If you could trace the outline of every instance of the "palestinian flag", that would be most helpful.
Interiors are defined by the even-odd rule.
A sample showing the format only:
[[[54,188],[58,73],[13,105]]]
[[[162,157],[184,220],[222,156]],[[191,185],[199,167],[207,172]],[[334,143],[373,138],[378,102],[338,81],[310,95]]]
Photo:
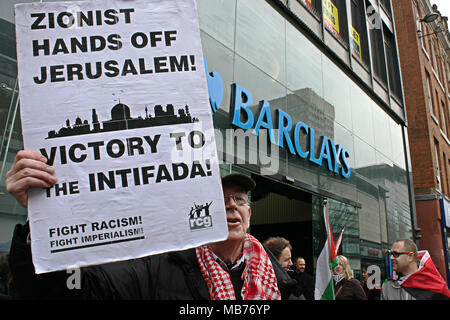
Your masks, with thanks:
[[[418,300],[450,300],[450,291],[448,288],[446,283],[436,268],[428,252],[429,251],[418,251],[418,260],[420,261],[418,271],[401,279],[400,283],[405,289],[407,291]]]
[[[345,227],[344,227],[341,232],[335,245],[335,253],[336,257],[338,256],[339,248],[341,244],[344,230],[345,230]]]
[[[327,213],[327,205],[324,203],[323,210],[323,221],[320,222],[322,227],[321,228],[320,236],[321,236],[319,248],[323,248],[322,249],[317,261],[316,268],[315,295],[315,300],[334,300],[335,298],[334,294],[333,281],[331,270],[337,265],[336,251],[333,239],[333,236]]]

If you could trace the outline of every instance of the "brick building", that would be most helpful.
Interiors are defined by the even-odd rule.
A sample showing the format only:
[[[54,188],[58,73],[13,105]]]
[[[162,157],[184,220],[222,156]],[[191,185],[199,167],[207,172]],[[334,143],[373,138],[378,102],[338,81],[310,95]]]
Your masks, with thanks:
[[[448,18],[441,15],[436,5],[432,5],[429,0],[401,0],[392,2],[396,21],[399,52],[404,89],[408,131],[418,223],[418,227],[422,229],[420,244],[421,249],[428,250],[444,278],[450,281],[449,260],[449,239],[450,216],[448,212],[450,195],[450,141],[449,112],[449,61],[450,38],[448,30]]]

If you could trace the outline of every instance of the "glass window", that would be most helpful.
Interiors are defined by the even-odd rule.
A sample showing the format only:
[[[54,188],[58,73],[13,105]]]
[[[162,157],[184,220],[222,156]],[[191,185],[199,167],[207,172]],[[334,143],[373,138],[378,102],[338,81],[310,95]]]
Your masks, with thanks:
[[[197,4],[200,29],[204,31],[230,49],[234,48],[235,23],[236,0],[197,0]]]
[[[444,101],[441,101],[441,128],[445,135],[447,136],[447,123],[446,118],[445,105]]]
[[[289,23],[286,24],[286,50],[287,72],[287,85],[289,89],[295,92],[307,88],[311,89],[317,96],[323,96],[323,86],[322,63],[322,54],[305,36]]]
[[[441,180],[443,188],[443,192],[446,193],[448,192],[448,188],[449,188],[447,176],[448,176],[447,168],[448,167],[444,165],[447,163],[447,159],[445,153],[443,153],[442,156],[443,164],[441,172]],[[444,191],[444,187],[445,185],[445,189]]]
[[[388,67],[389,81],[391,93],[398,98],[402,98],[402,92],[400,76],[400,71],[398,62],[398,58],[395,40],[394,36],[383,22],[383,28],[385,43],[386,59]]]
[[[354,83],[351,83],[350,87],[351,89],[350,101],[352,109],[353,132],[368,144],[373,145],[374,143],[374,136],[373,125],[372,102],[368,95]]]
[[[324,99],[333,106],[334,109],[335,121],[339,123],[348,129],[352,131],[352,115],[351,104],[349,103],[350,89],[350,80],[342,71],[338,66],[325,56],[322,57],[323,70],[323,75]]]
[[[427,87],[428,103],[429,108],[431,116],[432,115],[434,115],[434,108],[432,95],[431,90],[431,81],[429,73],[426,70],[426,83]]]
[[[384,183],[378,184],[384,189],[383,194],[383,201],[385,204],[386,218],[387,222],[388,242],[392,243],[396,240],[402,238],[412,238],[412,233],[410,209],[408,198],[407,172],[405,170],[389,160],[384,159],[384,157],[380,155],[378,160],[385,163],[384,167],[386,168],[382,176]],[[390,171],[388,166],[392,168]]]
[[[346,0],[322,0],[323,10],[323,20],[326,28],[346,46],[348,37],[347,21],[346,10]]]
[[[376,152],[377,171],[377,175],[376,180],[378,185],[379,193],[379,201],[381,232],[381,241],[386,243],[388,242],[387,235],[387,223],[386,219],[387,203],[387,199],[393,191],[395,177],[394,174],[394,165],[392,161],[379,152]]]
[[[437,88],[436,88],[434,93],[435,93],[434,97],[433,110],[433,115],[435,118],[437,122],[439,122],[438,118],[440,118],[440,113],[439,108],[440,110],[439,101],[439,94]]]
[[[390,126],[389,115],[381,109],[382,108],[373,102],[373,120],[374,136],[375,148],[380,152],[386,156],[387,158],[392,159],[392,148],[391,139]]]
[[[347,204],[331,199],[328,200],[328,212],[334,240],[336,241],[344,228],[345,228],[342,239],[342,254],[345,255],[351,254],[355,255],[359,255],[359,240],[360,236],[359,223],[359,216],[357,208]]]
[[[287,112],[291,115],[293,126],[300,121],[304,123],[315,130],[317,137],[324,135],[333,139],[333,120],[330,116],[332,106],[322,98],[309,88],[304,88],[293,93],[289,93],[287,97]],[[289,155],[289,174],[300,179],[306,183],[313,185],[318,185],[318,173],[317,166],[295,155]],[[309,141],[306,134],[300,135],[300,145],[305,147],[309,145]],[[319,149],[319,139],[315,139],[315,150]],[[300,173],[298,170],[304,170]]]
[[[318,17],[320,17],[321,7],[321,1],[323,0],[297,0],[301,3],[306,7],[315,15]]]
[[[349,179],[344,179],[338,174],[333,174],[325,169],[326,164],[322,165],[322,170],[318,172],[319,174],[318,186],[322,189],[347,199],[357,201],[357,194],[355,174],[355,162],[354,139],[353,133],[336,122],[333,123],[331,134],[329,129],[325,130],[324,125],[317,127],[324,131],[320,135],[324,134],[335,142],[336,145],[339,145],[345,148],[349,151],[350,156],[347,160],[348,165],[351,169],[351,175]],[[341,170],[342,164],[339,164],[339,170]],[[328,119],[323,122],[328,124]]]
[[[260,105],[260,101],[265,100],[270,104],[272,120],[277,122],[276,109],[287,110],[287,106],[286,97],[287,93],[286,88],[277,82],[252,64],[236,55],[235,58],[235,67],[234,65],[235,75],[234,82],[247,89],[250,91],[253,97],[253,105],[249,108],[253,111],[255,123],[257,120],[257,110],[259,110]],[[279,156],[277,166],[278,173],[285,175],[287,170],[287,153],[289,149],[287,148],[278,148]],[[247,131],[249,136],[254,136],[251,131]]]
[[[252,63],[276,80],[283,84],[286,84],[285,55],[285,21],[266,1],[240,0],[237,4],[236,39],[236,53]]]
[[[291,115],[293,123],[294,124],[300,121],[315,129],[318,123],[324,123],[323,113],[316,106],[316,101],[321,98],[314,94],[312,90],[308,88],[304,88],[295,92],[289,92],[287,99],[287,112]],[[287,175],[310,185],[314,186],[318,185],[318,173],[317,166],[306,160],[301,158],[297,155],[293,155],[288,152],[288,170]],[[300,137],[300,145],[305,146],[309,145],[308,138],[305,134]]]
[[[368,40],[365,16],[365,11],[364,2],[357,0],[351,0],[351,14],[352,20],[350,26],[350,31],[351,39],[350,39],[352,54],[356,57],[367,66],[369,62]]]
[[[230,105],[231,87],[230,85],[233,81],[233,72],[234,68],[233,61],[233,52],[227,48],[221,43],[202,31],[201,34],[202,45],[204,58],[207,59],[209,73],[213,72],[217,72],[223,80],[223,95],[220,107],[220,110],[228,113]]]
[[[355,156],[354,158],[355,153],[354,146],[354,134],[349,130],[337,123],[334,123],[334,141],[335,141],[344,147],[348,149],[351,156],[348,160],[349,165],[353,171],[356,165],[355,162]]]
[[[378,185],[369,183],[367,180],[361,179],[358,182],[358,200],[362,206],[359,210],[360,217],[360,221],[359,225],[361,238],[372,242],[381,243],[381,234],[380,223]]]
[[[267,100],[270,104],[273,110],[279,108],[286,110],[286,94],[287,96],[286,88],[278,83],[266,74],[244,59],[237,56],[235,57],[234,74],[234,81],[251,92],[253,97],[253,104],[256,108],[261,100]]]
[[[388,15],[389,16],[391,16],[392,12],[391,14],[391,5],[390,0],[380,0],[380,4],[381,6],[385,11]]]
[[[339,253],[354,261],[359,261],[351,263],[358,265],[360,262],[360,245],[359,222],[359,217],[358,210],[356,207],[328,198],[328,214],[334,238],[336,241],[343,228],[345,225],[345,230],[343,234],[341,246]],[[316,266],[317,260],[322,249],[319,245],[320,245],[321,234],[323,233],[323,198],[318,196],[313,195],[312,200],[313,238],[314,267]]]
[[[356,172],[357,170],[372,166],[376,164],[375,151],[372,147],[357,137],[354,138],[355,156],[355,164]]]
[[[442,190],[441,185],[441,179],[440,166],[439,161],[440,163],[439,150],[439,144],[435,139],[435,146],[434,144],[435,152],[436,170],[436,185],[438,190],[440,191]]]
[[[406,170],[406,163],[404,151],[403,134],[403,126],[396,123],[393,119],[389,118],[390,126],[391,137],[392,149],[392,160],[400,169]]]
[[[374,7],[372,7],[375,12],[367,10],[367,25],[369,32],[370,43],[372,59],[372,64],[373,72],[376,78],[384,84],[388,83],[387,82],[386,71],[386,66],[385,62],[383,41],[381,28],[376,25],[373,25],[369,22],[374,19],[373,15],[379,15],[379,14]],[[375,19],[380,19],[379,16]],[[365,4],[368,4],[367,0]]]

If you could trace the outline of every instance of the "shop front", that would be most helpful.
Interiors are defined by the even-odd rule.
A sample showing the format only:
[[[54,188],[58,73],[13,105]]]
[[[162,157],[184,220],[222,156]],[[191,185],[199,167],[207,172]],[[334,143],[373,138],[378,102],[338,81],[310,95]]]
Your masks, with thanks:
[[[359,277],[363,265],[378,265],[382,272],[382,277],[386,276],[386,251],[395,240],[401,238],[412,238],[412,220],[403,133],[403,127],[385,112],[373,95],[362,89],[358,80],[352,77],[322,48],[311,39],[306,32],[267,1],[197,1],[204,55],[207,62],[208,84],[216,133],[217,146],[223,173],[239,172],[251,175],[258,184],[252,195],[252,212],[250,232],[263,241],[271,236],[283,236],[293,244],[293,257],[301,256],[306,259],[307,271],[313,274],[319,250],[318,245],[319,220],[323,209],[323,200],[327,198],[327,207],[335,240],[345,227],[340,253],[348,257],[355,276]]]

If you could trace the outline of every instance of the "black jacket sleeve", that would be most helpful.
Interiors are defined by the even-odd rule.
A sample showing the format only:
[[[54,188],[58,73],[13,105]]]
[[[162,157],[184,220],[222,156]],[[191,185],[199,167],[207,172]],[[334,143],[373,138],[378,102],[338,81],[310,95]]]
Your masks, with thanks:
[[[68,276],[67,272],[63,271],[40,274],[36,274],[32,261],[31,247],[27,242],[27,238],[29,234],[29,224],[27,223],[24,225],[16,225],[13,235],[9,258],[9,265],[12,279],[11,282],[10,292],[13,299],[63,299],[68,298],[72,299],[81,298],[79,290],[69,290],[66,283]]]
[[[31,247],[27,242],[29,227],[28,223],[24,225],[16,225],[13,236],[10,252],[9,262],[12,279],[10,291],[13,299],[55,299],[59,300],[90,299],[101,300],[146,299],[150,297],[149,289],[150,277],[148,262],[146,258],[128,260],[99,265],[80,268],[78,276],[79,285],[75,286],[70,283],[74,274],[63,271],[36,274],[32,261]]]

